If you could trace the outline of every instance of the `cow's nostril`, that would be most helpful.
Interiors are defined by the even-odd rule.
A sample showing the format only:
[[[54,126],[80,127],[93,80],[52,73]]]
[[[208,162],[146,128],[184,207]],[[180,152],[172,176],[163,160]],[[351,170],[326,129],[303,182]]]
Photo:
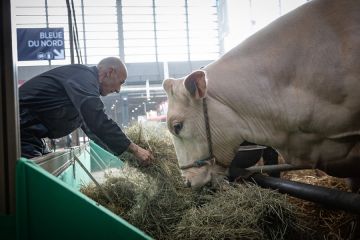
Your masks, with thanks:
[[[182,179],[185,187],[191,187],[191,182],[189,180],[189,178],[188,180],[186,176],[182,176]]]

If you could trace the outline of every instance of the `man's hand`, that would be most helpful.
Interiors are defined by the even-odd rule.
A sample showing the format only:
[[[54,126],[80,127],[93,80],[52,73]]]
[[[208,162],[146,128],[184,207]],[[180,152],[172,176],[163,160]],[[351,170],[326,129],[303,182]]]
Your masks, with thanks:
[[[131,143],[128,148],[128,151],[132,153],[138,160],[139,165],[142,166],[147,166],[150,164],[153,159],[153,157],[150,151],[147,150],[142,148],[139,146],[133,143]]]

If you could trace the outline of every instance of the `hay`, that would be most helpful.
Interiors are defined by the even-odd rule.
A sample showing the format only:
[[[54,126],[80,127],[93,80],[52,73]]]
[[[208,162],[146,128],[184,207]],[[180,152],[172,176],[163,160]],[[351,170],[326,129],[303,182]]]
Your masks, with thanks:
[[[101,185],[109,195],[114,202],[110,203],[103,193],[93,184],[82,186],[81,191],[83,193],[97,202],[102,205],[105,206],[118,215],[122,215],[127,213],[135,204],[134,200],[137,192],[142,190],[133,183],[124,178],[119,177],[115,178],[109,177],[105,183]]]
[[[293,197],[289,197],[289,202],[296,206],[301,217],[306,226],[313,230],[312,239],[330,239],[334,240],[341,239],[350,239],[350,236],[354,230],[352,228],[356,221],[357,216],[353,214],[344,211],[326,208],[320,204],[306,201]],[[298,171],[291,171],[282,175],[282,178],[294,181],[341,190],[344,191],[350,191],[349,187],[346,183],[345,179],[338,178],[330,176],[318,170],[302,170]]]
[[[110,203],[103,195],[101,191],[92,184],[82,188],[81,191],[88,196],[109,209],[148,234],[158,239],[166,239],[177,223],[180,221],[184,211],[190,207],[193,202],[191,199],[192,194],[186,194],[185,191],[179,191],[170,184],[159,180],[144,174],[130,166],[126,165],[121,173],[121,177],[107,176],[107,181],[102,186],[110,195],[114,200],[115,204]]]
[[[286,201],[286,195],[282,195],[274,191],[267,190],[250,184],[246,185],[234,184],[222,189],[214,194],[209,202],[200,208],[193,208],[187,211],[182,220],[178,225],[174,234],[179,239],[295,239],[295,233],[301,233],[306,234],[301,225],[297,220],[295,210],[291,204]]]
[[[130,165],[130,166],[135,167],[145,174],[161,181],[166,181],[169,185],[173,185],[177,187],[182,183],[180,172],[177,164],[177,160],[173,145],[171,137],[167,130],[163,127],[157,126],[149,126],[145,127],[138,124],[136,124],[126,130],[127,135],[133,142],[141,147],[146,149],[151,150],[155,160],[150,166],[146,167],[142,167],[138,165],[137,161],[133,155],[127,152],[124,153],[119,157]]]
[[[111,197],[118,196],[124,196],[123,199],[116,197],[115,205],[108,202],[99,189],[97,189],[94,185],[82,187],[81,191],[96,201],[105,206],[132,224],[156,239],[171,239],[170,233],[174,231],[176,224],[181,220],[184,211],[188,209],[194,204],[195,194],[189,189],[183,187],[179,170],[170,135],[162,128],[149,127],[145,128],[139,125],[135,125],[125,131],[132,141],[142,147],[151,150],[155,159],[152,165],[148,167],[142,167],[138,165],[136,160],[132,154],[126,153],[122,154],[121,159],[127,162],[121,171],[121,177],[109,175],[103,187],[110,193]]]
[[[100,190],[93,185],[84,186],[80,191],[120,216],[155,239],[290,239],[326,239],[324,232],[318,234],[317,225],[308,224],[308,217],[300,205],[294,202],[292,198],[274,191],[263,189],[251,184],[242,185],[236,184],[230,184],[223,180],[216,191],[204,188],[201,192],[195,192],[183,187],[182,179],[179,170],[175,153],[170,135],[165,129],[157,127],[145,127],[136,125],[125,131],[131,140],[142,147],[151,150],[155,158],[153,164],[148,167],[140,167],[132,154],[124,153],[121,157],[126,163],[118,176],[109,175],[106,182],[102,185],[114,200],[114,204],[108,202]],[[338,231],[335,227],[332,231]]]

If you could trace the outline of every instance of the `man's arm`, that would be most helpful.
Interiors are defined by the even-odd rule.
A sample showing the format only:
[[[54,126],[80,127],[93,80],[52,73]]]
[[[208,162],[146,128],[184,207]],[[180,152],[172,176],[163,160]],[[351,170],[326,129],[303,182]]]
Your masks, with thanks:
[[[68,95],[75,107],[79,112],[87,128],[87,132],[93,137],[95,136],[105,145],[116,155],[119,155],[128,149],[131,152],[140,160],[140,164],[148,162],[152,159],[152,154],[131,142],[129,138],[125,135],[118,125],[114,121],[108,117],[104,111],[104,105],[100,98],[100,95],[97,83],[97,76],[89,71],[85,72],[79,72],[79,74],[75,75],[64,84],[64,87]]]
[[[119,155],[128,149],[131,142],[129,138],[125,135],[117,124],[113,120],[108,117],[104,111],[104,107],[102,101],[97,97],[89,98],[83,102],[80,108],[80,112],[87,128],[89,128],[87,132],[91,132],[92,137],[94,135],[104,143],[111,151],[117,155]]]
[[[74,66],[79,70],[68,79],[62,82],[65,90],[69,98],[74,106],[78,111],[87,128],[86,132],[90,134],[90,138],[95,136],[115,154],[119,155],[127,149],[131,142],[114,121],[108,118],[104,111],[104,106],[100,98],[97,73],[90,68],[78,65],[80,66]]]
[[[150,159],[151,161],[152,156],[150,156],[148,151],[131,142],[128,148],[127,147],[127,151],[131,153],[139,160],[139,164],[143,166],[145,166],[149,164],[150,162],[146,159]],[[109,149],[100,139],[88,129],[84,123],[81,128],[90,139],[91,139],[97,144],[108,151],[111,152],[116,155],[116,154]]]
[[[93,133],[116,154],[119,155],[124,151],[128,151],[134,155],[139,161],[139,164],[145,166],[149,164],[153,157],[150,152],[144,149],[130,141],[127,136],[123,133],[119,126],[105,114],[103,104],[101,100],[96,98],[92,99],[89,99],[83,103],[83,105],[81,108],[81,112],[86,125],[90,130]]]

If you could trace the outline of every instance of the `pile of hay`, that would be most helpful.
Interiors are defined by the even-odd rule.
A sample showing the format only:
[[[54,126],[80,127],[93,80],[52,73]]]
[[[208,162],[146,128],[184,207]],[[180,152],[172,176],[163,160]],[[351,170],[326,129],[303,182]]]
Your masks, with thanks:
[[[119,175],[115,176],[108,175],[106,182],[102,186],[111,196],[113,203],[109,202],[99,189],[92,184],[83,187],[80,191],[117,214],[155,239],[315,239],[316,226],[311,226],[304,222],[303,213],[298,209],[298,205],[291,202],[288,196],[267,189],[263,189],[251,184],[230,184],[224,181],[218,190],[204,189],[200,192],[195,192],[183,187],[182,179],[178,167],[176,157],[170,136],[166,130],[157,126],[147,127],[136,125],[125,131],[131,140],[142,147],[151,150],[155,158],[154,163],[148,167],[139,167],[137,162],[131,154],[125,153],[120,158],[126,162]]]
[[[358,216],[344,211],[326,208],[320,204],[302,200],[294,197],[289,197],[289,202],[296,206],[297,210],[300,214],[303,221],[307,227],[313,231],[312,235],[313,239],[352,239],[351,235],[356,234],[354,229]],[[350,192],[349,186],[346,183],[345,179],[338,178],[330,176],[318,170],[299,170],[297,171],[293,171],[287,172],[282,175],[282,178],[290,180],[318,186],[321,186]]]
[[[178,225],[174,233],[179,239],[297,239],[298,234],[305,235],[306,231],[298,220],[293,206],[287,202],[286,195],[282,195],[274,191],[267,190],[251,184],[243,185],[237,184],[233,184],[224,188],[212,195],[209,202],[198,208],[192,208],[187,211]]]
[[[181,219],[184,212],[195,204],[196,195],[189,189],[183,188],[182,182],[170,136],[164,128],[156,127],[143,127],[139,125],[135,125],[125,131],[132,141],[142,147],[151,150],[155,159],[152,165],[145,167],[139,166],[133,155],[126,152],[120,157],[126,163],[121,170],[120,176],[107,175],[107,180],[102,186],[109,194],[115,203],[110,203],[100,190],[93,184],[82,187],[81,191],[88,196],[114,212],[132,224],[156,239],[174,239],[170,234],[174,231],[176,225]]]

